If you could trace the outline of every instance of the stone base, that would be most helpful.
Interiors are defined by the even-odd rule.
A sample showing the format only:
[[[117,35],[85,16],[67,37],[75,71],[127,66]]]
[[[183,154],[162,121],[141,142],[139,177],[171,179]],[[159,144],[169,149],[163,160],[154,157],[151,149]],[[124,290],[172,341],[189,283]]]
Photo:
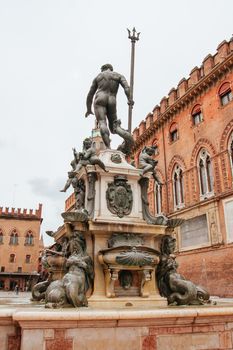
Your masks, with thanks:
[[[159,296],[151,296],[147,298],[137,297],[126,297],[108,298],[95,296],[88,299],[88,303],[89,307],[108,309],[114,308],[128,308],[132,307],[147,308],[152,308],[164,306],[167,306],[167,301],[166,299]]]
[[[208,350],[233,349],[233,304],[226,306],[170,307],[150,308],[146,309],[140,308],[130,308],[108,310],[87,308],[77,309],[47,310],[40,308],[7,307],[0,309],[0,340],[1,350],[106,350],[120,350],[124,349],[135,350]]]

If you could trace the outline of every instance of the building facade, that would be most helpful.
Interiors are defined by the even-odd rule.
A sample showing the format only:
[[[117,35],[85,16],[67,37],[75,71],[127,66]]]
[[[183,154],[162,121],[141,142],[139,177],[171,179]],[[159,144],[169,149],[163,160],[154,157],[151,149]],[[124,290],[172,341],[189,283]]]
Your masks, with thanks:
[[[32,286],[36,283],[39,275],[38,272],[38,268],[39,254],[41,250],[42,239],[40,239],[40,227],[42,220],[42,204],[39,204],[39,208],[34,211],[25,209],[21,210],[19,207],[16,211],[15,208],[9,209],[0,207],[0,290],[14,290],[16,285],[18,285],[20,291],[30,290]]]
[[[227,296],[233,296],[233,37],[229,42],[224,41],[218,46],[216,55],[207,55],[200,67],[193,68],[188,79],[183,78],[179,83],[177,88],[173,88],[161,101],[147,116],[133,132],[135,143],[133,154],[136,164],[142,149],[146,146],[155,145],[155,157],[158,161],[157,173],[163,185],[151,180],[149,190],[150,208],[153,213],[164,213],[170,217],[180,217],[187,220],[177,231],[179,271],[194,282],[207,288],[212,295]]]

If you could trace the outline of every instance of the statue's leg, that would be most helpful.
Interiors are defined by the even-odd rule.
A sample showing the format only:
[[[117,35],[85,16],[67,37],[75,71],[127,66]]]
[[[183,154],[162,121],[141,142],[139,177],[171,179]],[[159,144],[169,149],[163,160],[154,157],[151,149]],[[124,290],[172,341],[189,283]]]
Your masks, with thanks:
[[[66,192],[66,191],[70,186],[72,181],[73,180],[69,178],[66,183],[63,189],[59,191],[62,192]]]
[[[92,156],[90,160],[90,162],[93,166],[94,165],[96,164],[106,172],[108,172],[105,167],[104,163],[96,156]]]
[[[143,175],[150,171],[153,171],[153,169],[152,165],[149,164],[147,165],[143,168],[142,175]]]
[[[75,173],[77,173],[81,170],[82,166],[83,165],[79,163],[78,165],[77,163],[77,166],[75,170]]]
[[[108,118],[110,131],[114,134],[117,134],[124,139],[124,140],[123,144],[118,147],[118,151],[119,150],[126,154],[130,152],[131,147],[133,146],[134,142],[132,135],[126,130],[121,127],[121,121],[117,118],[116,107],[116,103],[114,99],[110,100],[112,101],[109,101],[107,112],[107,116]]]
[[[112,100],[114,101],[110,101],[110,103],[108,105],[107,112],[107,116],[109,124],[109,128],[112,134],[116,134],[117,132],[116,127],[117,129],[117,121],[116,104],[116,100]]]
[[[105,106],[95,105],[95,115],[100,128],[100,132],[106,148],[110,148],[110,135],[109,130],[107,125],[106,120],[107,111]]]

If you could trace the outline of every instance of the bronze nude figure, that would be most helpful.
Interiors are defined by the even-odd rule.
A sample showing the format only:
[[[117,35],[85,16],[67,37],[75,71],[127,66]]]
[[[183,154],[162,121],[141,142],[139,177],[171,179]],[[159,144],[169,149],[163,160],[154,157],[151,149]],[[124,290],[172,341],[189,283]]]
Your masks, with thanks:
[[[117,118],[116,101],[116,97],[118,90],[120,84],[123,88],[126,96],[128,100],[128,104],[132,105],[134,103],[130,99],[130,88],[124,76],[118,73],[113,71],[113,68],[111,64],[106,64],[101,67],[101,73],[94,79],[87,97],[86,103],[87,107],[87,111],[84,117],[88,117],[90,114],[94,114],[91,107],[92,105],[94,95],[95,95],[94,104],[94,110],[96,118],[100,128],[100,132],[106,148],[110,149],[110,135],[109,128],[112,134],[117,134],[122,137],[124,141],[122,145],[117,148],[128,155],[129,152],[134,143],[132,136],[129,132],[121,128],[121,121]],[[108,121],[108,127],[107,124],[107,119]]]

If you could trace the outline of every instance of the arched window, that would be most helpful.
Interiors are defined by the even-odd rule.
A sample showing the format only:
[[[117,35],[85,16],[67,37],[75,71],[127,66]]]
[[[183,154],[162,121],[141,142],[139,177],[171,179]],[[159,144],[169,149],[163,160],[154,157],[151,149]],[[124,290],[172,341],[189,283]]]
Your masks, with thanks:
[[[233,177],[233,131],[232,133],[229,140],[228,147],[229,154],[230,160],[230,162],[232,174]]]
[[[14,245],[18,245],[18,234],[16,230],[14,229],[11,234],[10,236],[10,240],[9,244]]]
[[[231,87],[229,82],[226,82],[222,84],[220,88],[218,94],[219,92],[220,101],[221,99],[221,104],[224,105],[228,104],[233,98]]]
[[[12,263],[16,262],[15,261],[15,254],[10,254],[9,262]]]
[[[192,119],[193,125],[197,125],[201,123],[203,120],[203,118],[200,104],[199,104],[195,106],[194,107],[191,113],[192,117]]]
[[[3,244],[3,232],[1,228],[0,231],[0,244]]]
[[[213,177],[212,166],[210,157],[208,153],[204,148],[200,152],[198,160],[199,175],[200,187],[201,198],[203,199],[208,198],[208,197],[213,195]]]
[[[162,186],[160,182],[159,184],[156,180],[154,183],[154,191],[155,207],[155,212],[156,214],[160,214],[162,211]]]
[[[159,154],[159,150],[158,141],[156,138],[152,143],[152,145],[154,149],[154,154],[155,156]]]
[[[34,239],[32,232],[33,231],[28,231],[27,235],[26,233],[25,241],[25,245],[33,245],[34,243],[33,239]]]
[[[173,185],[174,201],[174,205],[175,209],[178,209],[184,207],[184,193],[183,176],[183,172],[179,165],[176,165],[173,174]]]
[[[178,140],[178,128],[177,123],[173,123],[170,127],[169,132],[169,136],[170,142],[176,142],[174,141]]]

